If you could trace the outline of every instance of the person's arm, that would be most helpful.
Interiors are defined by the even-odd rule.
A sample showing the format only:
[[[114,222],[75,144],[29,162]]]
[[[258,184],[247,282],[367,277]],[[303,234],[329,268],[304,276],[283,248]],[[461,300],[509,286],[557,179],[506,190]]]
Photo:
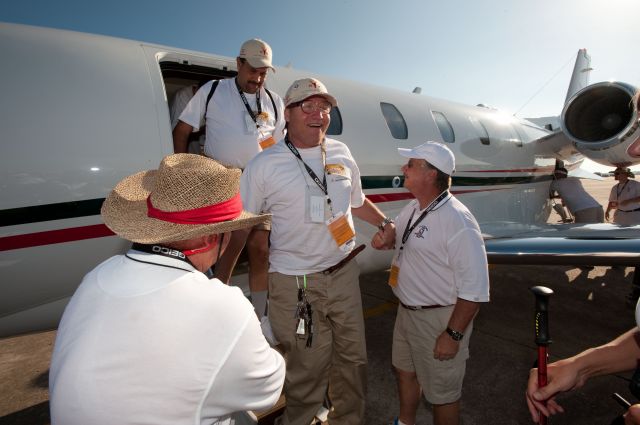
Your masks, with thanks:
[[[611,210],[615,210],[616,208],[617,202],[611,201],[609,201],[605,212],[605,220],[608,221],[609,221],[609,215]]]
[[[253,307],[249,305],[251,309],[245,325],[242,329],[236,343],[225,360],[211,385],[203,405],[203,417],[216,417],[233,412],[251,410],[264,410],[269,408],[277,402],[283,387],[286,367],[283,357],[275,350],[271,348],[263,335],[258,321],[253,312]]]
[[[634,197],[619,201],[618,204],[622,206],[637,202],[640,202],[640,196],[636,196],[638,197]]]
[[[187,153],[188,140],[190,135],[193,130],[192,126],[180,120],[173,130],[173,144],[175,153]]]
[[[387,217],[366,197],[362,206],[356,208],[352,207],[352,212],[354,216],[378,228]],[[372,241],[377,240],[375,249],[387,249],[392,247],[395,243],[395,224],[392,222],[388,222],[374,237]]]
[[[448,323],[447,327],[453,331],[463,334],[472,320],[478,312],[480,307],[479,303],[458,298],[451,316]],[[456,341],[447,331],[443,331],[437,340],[434,349],[434,358],[440,360],[448,360],[454,358],[459,349],[459,341]]]
[[[581,387],[589,378],[597,376],[630,370],[635,368],[640,357],[640,348],[638,341],[640,334],[637,326],[607,344],[586,350],[575,356],[552,363],[547,366],[547,383],[545,387],[539,388],[536,368],[531,369],[526,394],[527,403],[533,421],[538,422],[540,411],[545,417],[565,411],[554,399],[557,394]]]

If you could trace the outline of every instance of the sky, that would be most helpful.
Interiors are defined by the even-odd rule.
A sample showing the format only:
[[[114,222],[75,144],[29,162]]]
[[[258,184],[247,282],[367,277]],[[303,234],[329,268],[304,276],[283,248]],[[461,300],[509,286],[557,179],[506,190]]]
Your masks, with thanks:
[[[592,59],[591,81],[620,80],[640,87],[640,56],[637,52],[640,29],[640,0],[479,0],[471,1],[451,0],[327,0],[323,2],[305,0],[235,1],[199,0],[168,1],[163,0],[2,0],[0,21],[67,29],[120,37],[234,57],[243,41],[255,37],[265,39],[273,48],[275,66],[290,65],[298,69],[410,91],[419,86],[424,94],[468,104],[482,103],[523,118],[560,115],[578,49],[585,48]]]

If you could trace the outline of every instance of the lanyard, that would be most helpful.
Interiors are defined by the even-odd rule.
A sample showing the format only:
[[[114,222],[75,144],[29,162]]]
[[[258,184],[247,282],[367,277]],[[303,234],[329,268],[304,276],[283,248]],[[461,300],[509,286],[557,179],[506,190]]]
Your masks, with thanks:
[[[179,260],[187,263],[194,267],[190,260],[185,256],[182,252],[175,249],[159,245],[149,245],[137,243],[133,243],[132,249],[143,252],[151,254],[159,255],[165,257]],[[158,264],[159,265],[174,268],[178,268],[175,267]]]
[[[620,185],[618,184],[616,188],[616,192],[617,196],[616,195],[616,199],[617,201],[622,193],[623,193],[624,189],[628,183],[628,179],[620,189],[619,187]]]
[[[245,96],[238,83],[236,78],[234,81],[240,96],[249,114],[256,125],[256,127],[259,127],[257,120],[257,115],[253,111],[250,106]],[[262,111],[261,107],[260,94],[260,88],[256,93],[256,101],[258,112],[258,116]]]
[[[428,213],[432,211],[439,202],[449,195],[448,191],[445,190],[435,199],[429,204],[425,210],[411,226],[411,220],[412,220],[416,210],[414,209],[411,216],[408,221],[402,236],[402,243],[399,249],[400,252],[402,252],[404,245],[407,241],[411,233],[417,226],[427,215]]]
[[[326,173],[324,172],[326,168],[326,150],[324,140],[321,145],[322,159],[323,173],[323,177],[322,182],[317,175],[306,163],[302,158],[299,152],[295,146],[291,143],[287,135],[285,138],[285,143],[286,145],[296,157],[304,166],[309,175],[315,183],[322,191],[325,195],[329,206],[331,209],[331,200],[329,196],[327,187],[326,178]]]

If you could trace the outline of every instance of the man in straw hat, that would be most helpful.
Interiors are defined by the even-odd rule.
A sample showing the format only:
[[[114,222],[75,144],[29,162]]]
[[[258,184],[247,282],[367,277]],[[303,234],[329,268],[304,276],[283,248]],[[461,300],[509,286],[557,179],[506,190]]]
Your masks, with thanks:
[[[364,419],[366,375],[366,353],[358,267],[353,258],[364,246],[356,248],[352,215],[384,229],[383,238],[392,245],[395,235],[395,226],[362,193],[359,170],[347,146],[340,142],[324,137],[330,122],[330,111],[338,103],[319,80],[306,78],[294,82],[288,90],[285,99],[285,117],[288,127],[288,135],[274,147],[257,155],[247,166],[241,180],[243,201],[248,211],[272,213],[269,285],[269,317],[274,335],[281,343],[287,358],[287,372],[285,382],[286,407],[282,424],[308,425],[322,404],[328,387],[333,409],[329,414],[330,424],[362,424]]]
[[[225,247],[224,239],[232,231],[253,226],[269,219],[264,215],[257,216],[243,211],[239,193],[240,170],[226,167],[200,155],[176,154],[164,158],[158,170],[141,172],[125,178],[109,193],[102,207],[102,216],[107,226],[119,236],[135,243],[126,254],[112,257],[87,274],[65,310],[57,335],[50,370],[51,419],[53,424],[170,424],[189,423],[230,424],[244,416],[242,411],[268,408],[277,401],[284,381],[284,362],[282,356],[270,348],[263,336],[252,307],[239,289],[208,278],[203,274],[216,260]]]
[[[489,282],[487,260],[482,236],[477,222],[468,209],[449,192],[450,183],[455,167],[454,154],[444,144],[429,141],[412,149],[398,149],[399,154],[409,159],[403,167],[404,186],[417,198],[405,206],[396,218],[399,230],[395,242],[396,253],[392,264],[389,283],[400,302],[393,334],[392,361],[396,374],[400,405],[399,416],[395,418],[393,425],[414,425],[421,394],[433,405],[434,425],[458,424],[462,385],[469,352],[468,346],[474,318],[482,303],[489,301]],[[384,248],[382,235],[375,235],[372,246]]]
[[[259,152],[270,147],[283,136],[285,124],[282,99],[274,92],[264,88],[269,69],[275,72],[272,63],[272,48],[261,39],[250,39],[242,44],[236,62],[238,72],[236,77],[206,83],[196,93],[180,116],[179,120],[173,131],[174,149],[176,153],[187,152],[187,141],[190,134],[200,129],[202,121],[206,123],[206,139],[204,149],[205,155],[228,165],[242,168]],[[253,229],[247,243],[247,251],[249,259],[249,282],[253,304],[259,317],[264,315],[267,293],[268,251],[269,225],[260,225]],[[244,244],[244,237],[232,235],[229,245],[229,251],[217,265],[215,272],[216,277],[228,284],[230,278],[233,259],[227,257],[237,257]]]

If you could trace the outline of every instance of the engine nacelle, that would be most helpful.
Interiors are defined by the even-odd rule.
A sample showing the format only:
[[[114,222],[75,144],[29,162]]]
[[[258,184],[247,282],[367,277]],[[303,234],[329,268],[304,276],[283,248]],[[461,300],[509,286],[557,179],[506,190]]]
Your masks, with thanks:
[[[561,117],[561,124],[564,134],[572,140],[577,150],[585,156],[594,161],[604,165],[615,166],[629,166],[640,162],[640,136],[638,112],[638,104],[632,102],[633,97],[636,92],[636,88],[628,84],[619,82],[603,82],[591,85],[576,93],[564,106]]]

